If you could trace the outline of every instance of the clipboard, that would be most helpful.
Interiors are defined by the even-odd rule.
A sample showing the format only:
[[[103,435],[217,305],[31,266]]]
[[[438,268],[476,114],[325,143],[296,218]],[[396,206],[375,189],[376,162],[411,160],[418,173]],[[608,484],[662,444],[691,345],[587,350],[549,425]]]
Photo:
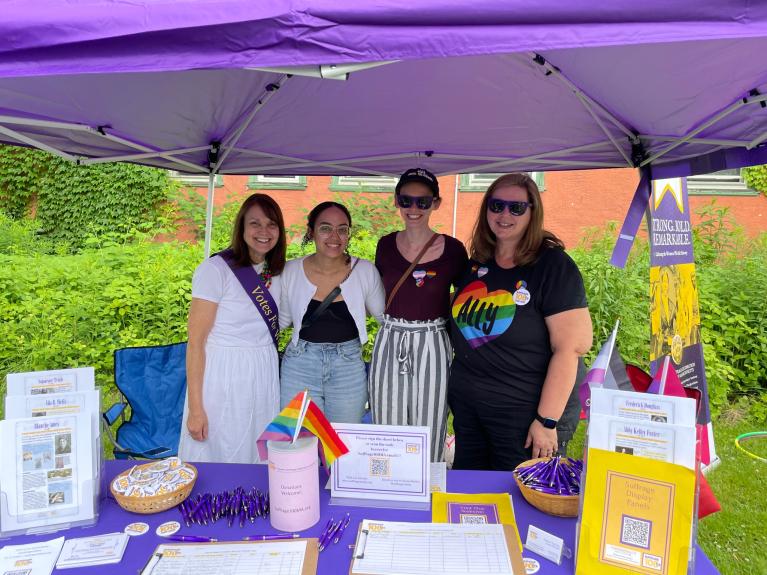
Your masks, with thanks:
[[[260,545],[273,543],[277,540],[269,540],[265,541],[228,541],[206,542],[195,543],[191,542],[174,542],[170,541],[161,544],[156,547],[149,559],[140,572],[141,575],[151,575],[155,565],[160,561],[163,555],[159,550],[162,546],[173,547],[204,546],[239,545]],[[278,540],[281,542],[306,542],[303,566],[302,565],[301,575],[316,575],[317,571],[319,548],[319,538],[297,538],[293,539]]]
[[[514,575],[526,575],[526,571],[524,565],[519,545],[520,538],[517,530],[514,525],[503,524],[502,526],[507,550],[509,554],[512,570]],[[362,522],[360,522],[357,533],[349,569],[349,575],[370,575],[359,571],[354,571],[354,564],[355,558],[358,558],[357,552],[362,534]]]

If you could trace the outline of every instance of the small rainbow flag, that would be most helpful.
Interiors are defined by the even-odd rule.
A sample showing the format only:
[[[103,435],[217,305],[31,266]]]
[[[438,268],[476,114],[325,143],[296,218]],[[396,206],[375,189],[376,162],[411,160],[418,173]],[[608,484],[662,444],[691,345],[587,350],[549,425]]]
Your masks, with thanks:
[[[267,427],[257,440],[257,447],[261,461],[266,461],[268,456],[266,442],[270,440],[277,441],[291,441],[298,426],[303,404],[306,396],[305,414],[298,437],[316,436],[321,444],[320,457],[325,467],[329,470],[335,459],[345,454],[349,451],[321,410],[317,406],[308,396],[308,391],[303,391],[298,393]]]

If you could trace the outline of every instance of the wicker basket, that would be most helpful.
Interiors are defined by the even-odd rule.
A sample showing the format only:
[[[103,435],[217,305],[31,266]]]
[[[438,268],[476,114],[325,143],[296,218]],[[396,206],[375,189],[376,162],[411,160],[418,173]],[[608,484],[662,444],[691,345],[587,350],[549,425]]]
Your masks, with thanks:
[[[575,517],[578,515],[579,503],[579,495],[557,495],[545,493],[532,489],[523,484],[514,473],[514,478],[518,487],[526,501],[541,511],[548,514],[561,517]],[[526,461],[518,465],[516,469],[520,469],[531,466],[540,461],[547,461],[551,458],[539,458]]]
[[[110,490],[117,503],[124,509],[131,512],[141,514],[150,514],[162,512],[178,505],[186,499],[191,493],[198,476],[198,471],[194,466],[188,463],[183,463],[194,471],[194,477],[190,482],[183,485],[171,492],[158,495],[140,497],[132,496],[126,496],[115,491],[114,485],[115,480],[130,473],[131,469],[126,470],[116,476],[110,483]]]

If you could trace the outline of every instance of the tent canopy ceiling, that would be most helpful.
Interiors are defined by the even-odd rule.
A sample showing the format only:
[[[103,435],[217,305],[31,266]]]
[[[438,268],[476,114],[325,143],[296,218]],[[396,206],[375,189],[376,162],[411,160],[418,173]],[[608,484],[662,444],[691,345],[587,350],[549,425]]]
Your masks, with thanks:
[[[516,1],[390,0],[375,3],[336,1],[161,0],[146,2],[48,0],[7,5],[0,26],[0,142],[38,146],[86,163],[119,159],[192,173],[209,172],[211,143],[217,142],[212,169],[222,173],[259,174],[355,174],[394,175],[416,164],[440,173],[580,169],[652,165],[656,173],[684,175],[767,161],[767,3],[744,0],[613,0],[606,8],[588,0]],[[346,81],[308,76],[343,72],[343,65],[374,64],[352,72]]]

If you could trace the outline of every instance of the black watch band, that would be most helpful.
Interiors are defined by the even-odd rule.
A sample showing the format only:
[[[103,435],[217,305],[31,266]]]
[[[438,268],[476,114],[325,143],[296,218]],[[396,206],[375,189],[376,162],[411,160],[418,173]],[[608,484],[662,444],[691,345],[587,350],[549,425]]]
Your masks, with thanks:
[[[535,417],[537,421],[541,423],[545,428],[550,429],[555,429],[559,420],[549,418],[545,418],[540,415],[537,412]]]

